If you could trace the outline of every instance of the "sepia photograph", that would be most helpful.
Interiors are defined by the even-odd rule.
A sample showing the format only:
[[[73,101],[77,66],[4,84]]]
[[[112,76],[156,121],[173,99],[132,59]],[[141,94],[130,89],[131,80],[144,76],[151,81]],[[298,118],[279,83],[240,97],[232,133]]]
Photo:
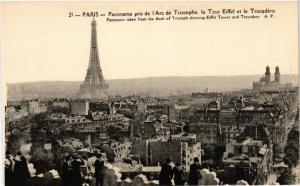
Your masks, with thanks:
[[[230,185],[300,185],[299,134],[298,19],[298,1],[179,1],[175,2],[163,1],[120,2],[82,1],[1,1],[0,5],[1,89],[1,106],[3,174],[0,185],[11,186],[113,186]]]

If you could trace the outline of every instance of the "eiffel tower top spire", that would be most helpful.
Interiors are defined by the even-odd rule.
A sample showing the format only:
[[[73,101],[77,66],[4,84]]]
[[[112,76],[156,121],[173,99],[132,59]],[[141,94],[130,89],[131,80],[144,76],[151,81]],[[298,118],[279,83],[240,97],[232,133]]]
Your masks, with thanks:
[[[89,94],[88,98],[90,98],[94,99],[99,97],[98,93],[106,93],[102,91],[108,88],[108,84],[106,84],[103,76],[102,71],[100,64],[99,53],[98,53],[97,32],[97,24],[95,19],[94,17],[91,23],[92,30],[91,31],[91,38],[90,51],[89,64],[85,78],[83,84],[81,84],[80,88],[79,95],[85,95],[84,97]],[[78,96],[81,97],[83,96]]]

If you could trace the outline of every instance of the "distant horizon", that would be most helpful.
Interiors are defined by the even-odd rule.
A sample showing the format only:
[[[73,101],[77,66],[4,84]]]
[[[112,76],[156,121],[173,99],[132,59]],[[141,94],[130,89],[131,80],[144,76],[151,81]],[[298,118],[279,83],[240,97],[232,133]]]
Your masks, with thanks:
[[[171,95],[186,94],[197,92],[202,92],[208,89],[211,92],[223,92],[238,91],[242,89],[253,89],[253,82],[261,81],[260,80],[261,75],[246,75],[242,76],[189,76],[184,77],[180,76],[166,77],[153,77],[129,79],[121,79],[107,80],[109,87],[106,92],[110,95],[119,95],[123,96],[132,95],[165,96]],[[32,98],[67,97],[74,97],[80,88],[81,81],[38,81],[36,82],[18,83],[6,84],[7,96],[7,100],[19,100]],[[299,80],[298,75],[281,75],[281,84],[291,83],[293,87],[299,86]],[[274,80],[273,75],[271,80]]]
[[[105,81],[118,80],[129,80],[140,79],[157,78],[185,78],[202,77],[230,77],[247,76],[259,76],[263,77],[263,74],[245,74],[243,75],[210,75],[188,76],[180,76],[182,75],[175,76],[177,75],[169,76],[150,76],[146,77],[128,78],[121,78],[105,79]],[[18,84],[31,83],[48,82],[82,82],[85,80],[39,80],[37,81],[16,82],[6,82],[6,84]],[[293,74],[279,74],[282,76],[297,76],[300,74],[291,73]],[[271,77],[275,75],[273,74],[271,74]],[[259,81],[259,79],[256,80]]]

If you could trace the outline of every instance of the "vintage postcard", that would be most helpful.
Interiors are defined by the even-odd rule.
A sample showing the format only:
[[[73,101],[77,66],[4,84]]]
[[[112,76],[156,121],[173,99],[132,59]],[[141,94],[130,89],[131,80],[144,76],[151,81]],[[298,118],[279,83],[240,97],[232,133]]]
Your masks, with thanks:
[[[34,186],[51,185],[59,186],[186,185],[253,185],[300,184],[299,141],[298,23],[298,1],[229,1],[209,2],[205,1],[153,2],[88,2],[44,1],[40,2],[1,2],[1,78],[3,146],[3,185],[8,186]]]

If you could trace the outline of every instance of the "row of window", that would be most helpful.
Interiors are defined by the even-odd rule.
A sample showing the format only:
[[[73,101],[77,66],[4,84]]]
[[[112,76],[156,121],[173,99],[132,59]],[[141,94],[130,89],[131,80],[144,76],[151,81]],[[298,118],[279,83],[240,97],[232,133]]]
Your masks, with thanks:
[[[74,119],[70,120],[66,120],[65,119],[66,123],[71,123],[82,122],[86,122],[86,119]]]
[[[115,153],[122,152],[126,150],[126,148],[127,147],[124,146],[114,149]],[[127,150],[130,150],[130,146],[129,147],[128,145]]]

